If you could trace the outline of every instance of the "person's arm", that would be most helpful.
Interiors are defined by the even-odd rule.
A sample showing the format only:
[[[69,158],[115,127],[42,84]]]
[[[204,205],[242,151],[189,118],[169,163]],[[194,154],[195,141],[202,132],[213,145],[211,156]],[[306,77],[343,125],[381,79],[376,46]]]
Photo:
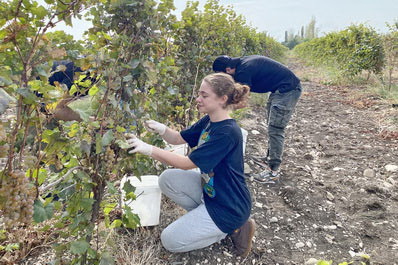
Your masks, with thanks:
[[[182,137],[180,133],[168,127],[166,127],[166,131],[165,132],[162,136],[162,137],[167,143],[175,145],[183,144],[187,143],[186,142]]]
[[[153,120],[149,120],[145,122],[145,127],[151,132],[158,133],[167,143],[175,145],[183,144],[187,143],[186,142],[182,137],[180,133],[170,128],[163,124]]]
[[[151,157],[161,162],[180,169],[187,170],[192,169],[198,167],[186,156],[184,156],[164,150],[157,147],[153,146],[152,150]]]

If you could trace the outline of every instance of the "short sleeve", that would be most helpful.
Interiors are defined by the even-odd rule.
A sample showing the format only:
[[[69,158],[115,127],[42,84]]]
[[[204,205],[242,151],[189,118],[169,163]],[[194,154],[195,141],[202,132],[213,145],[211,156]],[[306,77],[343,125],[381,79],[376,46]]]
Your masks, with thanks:
[[[208,173],[212,171],[228,154],[232,149],[236,143],[233,140],[228,134],[224,133],[217,134],[211,135],[209,141],[204,143],[192,152],[189,156],[193,163],[199,167],[204,173]]]
[[[194,124],[186,129],[181,131],[180,133],[182,137],[188,144],[191,148],[197,146],[200,135],[202,131],[207,125],[210,121],[210,119],[208,115],[204,116],[204,117]]]

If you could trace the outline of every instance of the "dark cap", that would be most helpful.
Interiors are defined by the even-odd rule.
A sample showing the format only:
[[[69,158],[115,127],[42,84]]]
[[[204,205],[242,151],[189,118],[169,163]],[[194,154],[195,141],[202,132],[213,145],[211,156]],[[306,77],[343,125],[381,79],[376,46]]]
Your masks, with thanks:
[[[214,61],[212,67],[214,72],[226,72],[226,69],[229,65],[230,60],[231,62],[231,57],[230,57],[226,55],[224,55],[217,57]]]

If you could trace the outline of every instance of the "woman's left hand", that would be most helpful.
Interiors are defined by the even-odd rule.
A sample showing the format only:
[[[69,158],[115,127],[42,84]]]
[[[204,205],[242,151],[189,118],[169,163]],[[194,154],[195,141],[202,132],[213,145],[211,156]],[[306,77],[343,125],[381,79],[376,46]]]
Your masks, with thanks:
[[[136,152],[146,155],[151,156],[152,152],[153,146],[144,142],[137,138],[133,135],[129,135],[127,136],[131,138],[127,140],[127,143],[131,146],[128,148],[133,148],[128,152],[129,154],[138,153]]]

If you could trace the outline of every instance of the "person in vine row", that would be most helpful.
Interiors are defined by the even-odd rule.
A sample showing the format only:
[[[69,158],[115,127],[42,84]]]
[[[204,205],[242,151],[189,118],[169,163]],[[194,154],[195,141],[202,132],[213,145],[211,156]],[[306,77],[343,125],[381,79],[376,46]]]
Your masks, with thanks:
[[[253,55],[233,58],[223,55],[216,58],[213,63],[212,67],[214,72],[223,72],[232,76],[236,82],[250,86],[251,92],[260,93],[264,93],[271,92],[266,107],[266,117],[268,128],[268,144],[267,153],[261,159],[269,166],[253,177],[256,181],[264,183],[277,183],[280,179],[280,174],[279,169],[282,162],[282,158],[285,134],[285,129],[291,118],[302,91],[300,80],[292,71],[282,64],[267,57],[259,55]]]
[[[92,76],[89,71],[83,71],[80,67],[76,66],[74,62],[69,60],[63,60],[59,61],[54,61],[51,69],[52,73],[48,80],[49,84],[56,87],[56,83],[63,84],[65,85],[68,91],[70,91],[73,85],[78,87],[77,91],[73,93],[73,95],[67,98],[62,99],[58,104],[56,109],[52,112],[53,116],[56,120],[71,121],[71,120],[82,121],[79,114],[75,112],[66,105],[69,103],[77,99],[88,95],[89,88],[95,84],[98,80],[96,75]],[[75,73],[84,73],[85,77],[77,83],[74,77]],[[45,105],[46,104],[42,103],[41,111],[49,115]],[[43,95],[35,90],[35,94],[39,97],[42,97]],[[38,76],[37,79],[41,79]]]
[[[67,87],[69,91],[74,83],[74,74],[78,72],[83,72],[83,70],[79,67],[75,66],[75,63],[72,61],[66,60],[63,60],[59,61],[54,61],[51,71],[54,73],[49,77],[49,81],[50,85],[55,86],[55,82],[61,83],[66,85],[66,87]],[[65,69],[62,71],[57,71],[58,66],[64,66]]]
[[[229,234],[235,247],[235,253],[245,258],[250,252],[255,229],[255,221],[250,218],[251,204],[251,196],[244,177],[243,148],[243,139],[241,130],[236,121],[230,117],[230,113],[236,106],[241,107],[248,97],[250,87],[235,83],[232,77],[223,73],[215,73],[205,77],[202,82],[196,100],[199,113],[207,114],[193,125],[180,132],[174,130],[161,123],[152,120],[146,122],[146,126],[149,131],[158,133],[167,142],[174,145],[188,143],[189,147],[196,148],[187,157],[164,150],[148,144],[131,135],[128,141],[132,149],[130,153],[142,153],[176,168],[168,169],[159,176],[159,185],[162,192],[188,212],[165,228],[161,234],[161,240],[164,247],[171,252],[185,252],[206,247],[225,238]],[[199,168],[200,172],[192,169]]]

